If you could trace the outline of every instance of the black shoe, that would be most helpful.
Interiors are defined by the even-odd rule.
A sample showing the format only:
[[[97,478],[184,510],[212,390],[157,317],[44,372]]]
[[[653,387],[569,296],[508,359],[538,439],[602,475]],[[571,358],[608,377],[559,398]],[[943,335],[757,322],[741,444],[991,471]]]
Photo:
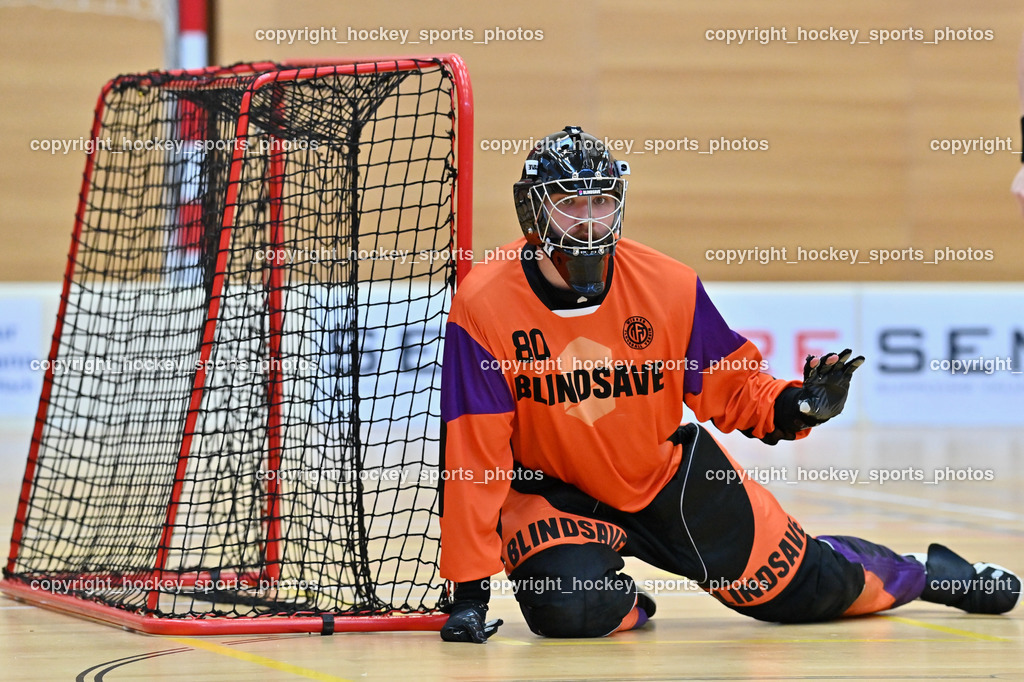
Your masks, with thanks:
[[[978,562],[973,565],[943,545],[933,543],[929,546],[927,557],[919,554],[911,556],[926,565],[926,586],[920,597],[922,600],[958,608],[970,613],[999,614],[1011,611],[1021,600],[1022,580],[1011,571],[995,564]]]
[[[652,597],[645,591],[637,586],[637,596],[636,607],[643,610],[648,620],[655,615],[656,609],[656,604]]]

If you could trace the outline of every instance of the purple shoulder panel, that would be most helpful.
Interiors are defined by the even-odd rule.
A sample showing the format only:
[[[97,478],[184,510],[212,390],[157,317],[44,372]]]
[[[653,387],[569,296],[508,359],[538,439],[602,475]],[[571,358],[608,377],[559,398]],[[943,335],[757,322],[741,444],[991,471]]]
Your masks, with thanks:
[[[496,359],[462,328],[453,322],[448,322],[446,327],[442,374],[441,399],[441,416],[446,423],[466,414],[497,414],[514,411],[514,403],[510,390],[500,370],[494,368],[489,364]]]
[[[703,388],[703,371],[707,369],[713,361],[721,360],[731,354],[747,341],[744,337],[730,329],[706,293],[699,277],[696,282],[696,287],[693,320],[689,343],[686,353],[686,372],[684,378],[684,392],[688,394],[700,394]]]

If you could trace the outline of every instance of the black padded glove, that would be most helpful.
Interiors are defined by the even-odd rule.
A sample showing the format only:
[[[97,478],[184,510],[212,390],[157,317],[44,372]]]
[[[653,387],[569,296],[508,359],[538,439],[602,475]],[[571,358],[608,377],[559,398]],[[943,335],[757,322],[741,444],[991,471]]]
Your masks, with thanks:
[[[446,641],[453,642],[462,642],[483,643],[496,632],[499,626],[504,622],[500,619],[485,621],[487,606],[481,602],[473,600],[461,600],[453,603],[449,608],[450,616],[440,632],[441,638]]]
[[[841,413],[845,405],[849,390],[852,374],[865,361],[863,356],[850,359],[852,352],[849,348],[838,354],[830,353],[819,358],[818,365],[812,368],[810,362],[813,356],[808,356],[803,369],[803,385],[796,397],[796,404],[800,419],[810,426],[818,425]],[[828,364],[827,360],[833,357],[839,358],[832,364]]]
[[[774,430],[759,439],[769,445],[774,445],[783,440],[794,440],[802,430],[818,425],[839,414],[845,405],[852,373],[864,362],[863,356],[848,360],[853,351],[846,349],[840,354],[831,353],[820,358],[818,367],[810,368],[811,355],[806,358],[804,369],[804,387],[787,387],[780,392],[774,403]],[[825,360],[830,357],[837,357],[835,364],[826,365]],[[753,428],[742,431],[747,437],[753,438]]]

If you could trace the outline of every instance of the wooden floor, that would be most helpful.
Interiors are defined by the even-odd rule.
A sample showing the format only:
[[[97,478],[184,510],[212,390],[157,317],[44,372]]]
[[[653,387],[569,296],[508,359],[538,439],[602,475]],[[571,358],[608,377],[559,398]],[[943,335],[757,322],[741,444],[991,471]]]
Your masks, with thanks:
[[[445,644],[434,633],[253,636],[192,638],[144,636],[0,598],[0,662],[3,680],[368,680],[372,679],[561,680],[925,680],[1024,679],[1024,607],[1008,616],[972,616],[944,607],[917,602],[885,614],[817,625],[783,626],[755,622],[733,613],[681,581],[655,594],[660,612],[645,629],[596,640],[544,640],[529,633],[511,596],[495,594],[492,613],[507,622],[486,646]],[[1024,430],[945,431],[822,428],[807,441],[771,449],[732,436],[722,439],[752,474],[776,478],[766,484],[811,534],[853,534],[885,543],[900,552],[923,551],[930,540],[945,542],[972,561],[986,560],[1024,571]],[[12,480],[0,488],[0,533],[6,547],[17,489]],[[638,579],[669,580],[673,577],[632,562],[628,568]],[[809,481],[836,474],[843,468],[857,471],[858,483]],[[17,448],[24,434],[0,432],[0,449]],[[878,483],[882,471],[924,480]],[[932,482],[937,468],[951,477],[992,479]]]

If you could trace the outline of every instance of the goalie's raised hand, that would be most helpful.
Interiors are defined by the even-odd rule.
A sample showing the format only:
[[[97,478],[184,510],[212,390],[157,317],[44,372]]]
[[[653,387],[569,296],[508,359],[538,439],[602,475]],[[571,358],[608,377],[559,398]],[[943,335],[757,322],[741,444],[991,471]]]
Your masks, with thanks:
[[[495,633],[503,621],[499,619],[489,621],[485,620],[487,606],[479,601],[471,600],[455,601],[450,608],[450,615],[440,632],[441,638],[446,641],[457,642],[485,643],[487,639]]]
[[[820,357],[808,356],[803,369],[803,386],[797,396],[797,407],[800,413],[800,418],[810,426],[822,423],[841,413],[845,405],[849,390],[852,374],[864,361],[863,355],[850,359],[852,352],[849,348],[838,354],[830,353]]]

